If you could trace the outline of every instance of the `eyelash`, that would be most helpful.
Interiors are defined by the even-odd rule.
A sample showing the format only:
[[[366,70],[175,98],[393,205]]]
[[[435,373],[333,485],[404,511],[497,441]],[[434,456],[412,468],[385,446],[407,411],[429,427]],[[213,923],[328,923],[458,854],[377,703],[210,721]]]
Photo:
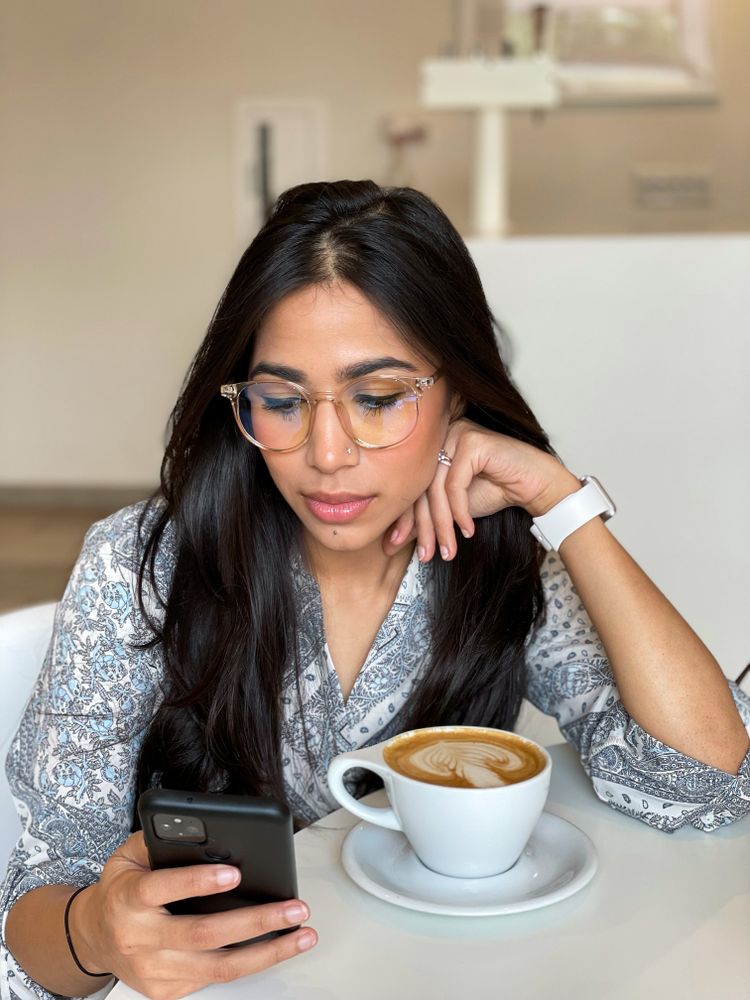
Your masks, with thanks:
[[[265,411],[279,414],[286,421],[290,421],[294,419],[294,413],[289,408],[290,401],[280,401],[280,405],[270,405],[266,402],[263,403],[263,408]],[[298,404],[294,403],[295,409]]]
[[[365,397],[358,401],[363,410],[366,406],[366,412],[376,412],[392,408],[397,405],[399,399],[395,396],[377,398],[374,401],[376,405],[372,405],[373,397]]]

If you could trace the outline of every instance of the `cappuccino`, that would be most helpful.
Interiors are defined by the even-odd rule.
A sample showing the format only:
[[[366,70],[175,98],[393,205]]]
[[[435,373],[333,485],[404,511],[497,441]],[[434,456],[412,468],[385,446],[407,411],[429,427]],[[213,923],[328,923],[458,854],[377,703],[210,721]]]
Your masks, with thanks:
[[[549,789],[552,761],[546,750],[531,740],[510,731],[474,726],[438,726],[405,732],[379,744],[333,757],[328,770],[329,785],[336,800],[364,821],[389,829],[402,831],[421,864],[435,872],[455,878],[484,878],[507,871],[517,862],[543,810]],[[344,773],[353,768],[363,767],[382,777],[390,805],[384,808],[364,804],[350,794],[344,784]]]
[[[529,779],[542,771],[546,762],[544,756],[534,744],[511,733],[479,727],[441,728],[436,727],[393,738],[383,749],[383,758],[386,764],[401,775],[424,783],[462,788],[488,788],[509,785]]]

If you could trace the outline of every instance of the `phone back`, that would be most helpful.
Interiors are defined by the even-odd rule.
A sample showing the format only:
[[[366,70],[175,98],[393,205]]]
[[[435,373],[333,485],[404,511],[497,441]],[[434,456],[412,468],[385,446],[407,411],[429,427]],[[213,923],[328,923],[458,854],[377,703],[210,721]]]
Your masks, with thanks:
[[[245,906],[286,900],[297,897],[297,883],[294,853],[292,818],[287,808],[272,798],[175,791],[155,788],[145,791],[139,798],[138,809],[152,869],[172,868],[205,863],[222,863],[239,867],[242,882],[230,891],[178,901],[167,906],[172,913],[210,913]],[[162,837],[157,834],[156,825],[164,826],[167,821],[159,817],[177,817],[177,822],[184,824],[192,817],[203,825],[205,837],[199,842]]]

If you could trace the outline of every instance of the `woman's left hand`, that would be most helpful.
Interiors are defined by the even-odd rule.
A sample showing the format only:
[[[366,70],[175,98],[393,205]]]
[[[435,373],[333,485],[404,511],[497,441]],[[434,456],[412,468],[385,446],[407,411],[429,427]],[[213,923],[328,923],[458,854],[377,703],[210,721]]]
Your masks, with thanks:
[[[552,455],[517,439],[488,429],[464,417],[450,424],[443,449],[453,459],[450,467],[436,461],[435,475],[427,490],[394,523],[384,537],[383,550],[390,556],[416,537],[422,562],[430,561],[438,547],[444,560],[453,558],[457,549],[454,521],[467,538],[474,534],[473,518],[486,516],[510,506],[521,506],[533,516],[540,516],[561,499],[580,488],[580,481]]]

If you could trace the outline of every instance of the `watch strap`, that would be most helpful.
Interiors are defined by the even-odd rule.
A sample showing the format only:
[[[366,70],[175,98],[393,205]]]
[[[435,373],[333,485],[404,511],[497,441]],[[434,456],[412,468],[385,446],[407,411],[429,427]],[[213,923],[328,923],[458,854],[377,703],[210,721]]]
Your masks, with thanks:
[[[532,519],[531,534],[548,550],[558,550],[564,539],[588,521],[599,515],[606,521],[616,512],[616,506],[599,481],[594,476],[586,475],[581,478],[582,488],[567,496],[543,515]]]

